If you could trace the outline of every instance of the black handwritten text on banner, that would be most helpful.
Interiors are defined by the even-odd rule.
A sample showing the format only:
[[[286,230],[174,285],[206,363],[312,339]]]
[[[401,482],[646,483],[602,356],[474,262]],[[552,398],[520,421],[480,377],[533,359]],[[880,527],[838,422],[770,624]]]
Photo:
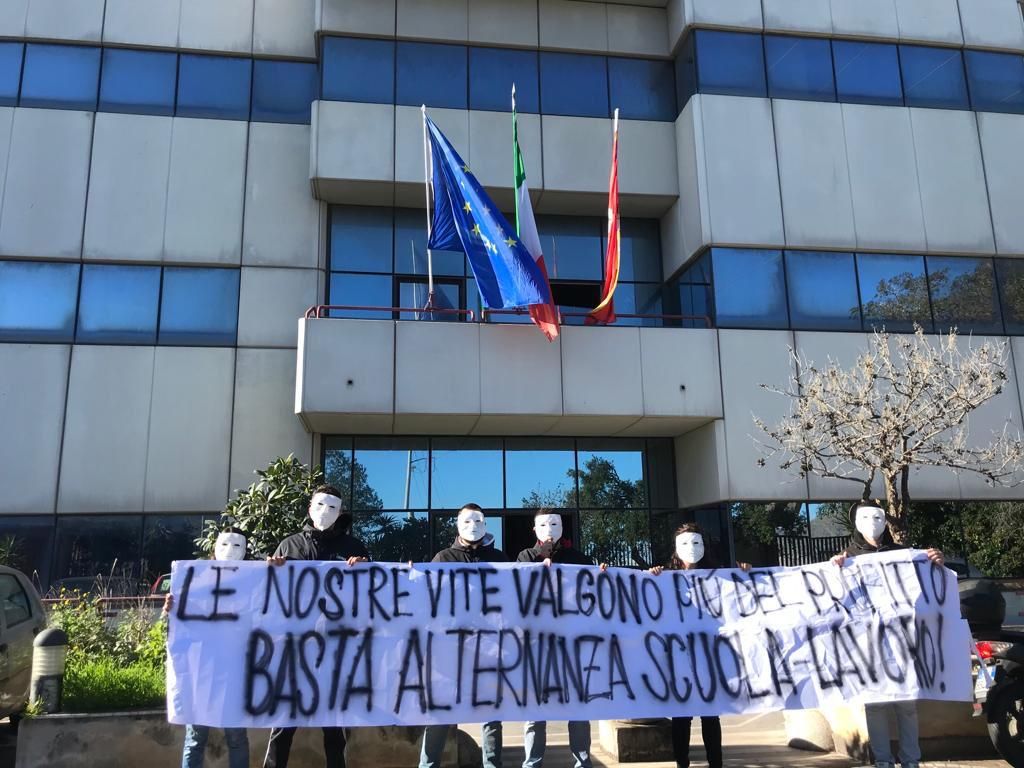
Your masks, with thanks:
[[[961,619],[954,573],[930,563],[921,552],[902,551],[854,559],[842,568],[827,563],[797,568],[646,573],[575,566],[430,564],[416,566],[293,561],[281,567],[246,562],[182,561],[173,566],[168,707],[170,721],[220,726],[425,724],[503,720],[568,720],[734,713],[783,708],[810,708],[830,703],[921,698],[960,700],[970,699],[969,630]]]

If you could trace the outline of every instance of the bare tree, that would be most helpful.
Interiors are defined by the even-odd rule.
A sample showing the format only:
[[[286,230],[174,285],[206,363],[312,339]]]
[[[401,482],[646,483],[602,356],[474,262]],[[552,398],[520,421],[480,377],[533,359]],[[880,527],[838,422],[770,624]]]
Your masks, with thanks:
[[[796,371],[785,389],[762,384],[762,388],[790,398],[790,414],[775,426],[755,417],[755,423],[763,434],[760,443],[765,454],[758,464],[779,461],[781,468],[805,477],[809,474],[852,481],[863,487],[862,498],[869,498],[876,477],[884,483],[890,527],[898,543],[907,540],[910,505],[910,477],[912,468],[929,466],[978,473],[990,484],[1015,485],[1023,481],[1024,447],[1019,435],[1010,435],[1007,423],[988,445],[977,447],[969,443],[969,414],[1002,392],[1006,381],[1007,342],[986,341],[962,350],[955,329],[931,341],[917,325],[913,335],[890,335],[883,331],[874,334],[867,349],[848,370],[831,359],[821,368],[791,349]]]

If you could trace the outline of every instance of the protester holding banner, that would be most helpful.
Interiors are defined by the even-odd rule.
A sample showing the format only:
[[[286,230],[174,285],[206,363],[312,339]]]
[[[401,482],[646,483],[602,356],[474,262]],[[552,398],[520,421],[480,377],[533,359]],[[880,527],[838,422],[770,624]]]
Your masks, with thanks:
[[[369,554],[364,544],[349,534],[352,518],[346,511],[340,490],[330,485],[320,485],[313,493],[308,510],[309,521],[302,530],[281,542],[268,562],[279,566],[290,560],[345,561],[349,566],[369,560]],[[263,768],[286,768],[296,727],[272,728]],[[344,768],[346,739],[342,727],[322,727],[326,768]]]
[[[474,503],[467,503],[461,508],[457,518],[457,535],[452,546],[435,554],[431,562],[444,563],[502,563],[510,561],[506,554],[495,547],[493,535],[486,532],[485,516],[481,507]],[[427,725],[424,731],[419,768],[440,768],[442,755],[451,725]],[[501,768],[502,736],[502,722],[490,721],[482,724],[482,768]]]

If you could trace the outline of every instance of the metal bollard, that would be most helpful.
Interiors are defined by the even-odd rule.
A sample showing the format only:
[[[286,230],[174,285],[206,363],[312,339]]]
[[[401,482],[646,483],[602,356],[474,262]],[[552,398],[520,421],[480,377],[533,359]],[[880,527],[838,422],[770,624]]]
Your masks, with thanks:
[[[56,628],[49,628],[41,632],[34,640],[33,659],[30,690],[30,703],[39,702],[44,713],[60,712],[67,650],[67,636],[63,630]]]

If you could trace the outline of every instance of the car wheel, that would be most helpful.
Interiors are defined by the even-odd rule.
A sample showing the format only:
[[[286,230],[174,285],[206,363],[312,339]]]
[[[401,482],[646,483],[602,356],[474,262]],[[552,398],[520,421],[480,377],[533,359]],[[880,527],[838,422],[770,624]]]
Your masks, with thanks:
[[[989,734],[993,744],[1001,756],[1014,768],[1024,768],[1024,680],[1016,680],[1003,686],[994,700],[990,699],[987,705]]]

